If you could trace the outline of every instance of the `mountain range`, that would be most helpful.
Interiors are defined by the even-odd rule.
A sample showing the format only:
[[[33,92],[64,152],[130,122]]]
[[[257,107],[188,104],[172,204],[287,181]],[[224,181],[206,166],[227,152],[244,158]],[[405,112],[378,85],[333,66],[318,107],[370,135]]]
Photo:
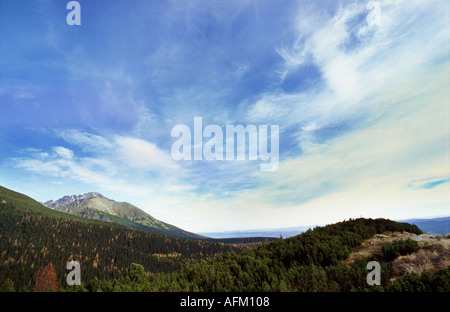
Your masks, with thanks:
[[[448,237],[421,236],[422,231],[415,225],[383,219],[355,219],[315,228],[302,234],[261,244],[226,244],[208,239],[180,239],[127,228],[115,221],[127,222],[137,225],[170,231],[174,230],[171,226],[152,217],[138,208],[126,203],[118,203],[97,193],[63,197],[59,200],[45,203],[66,212],[48,208],[28,196],[0,187],[0,252],[0,291],[123,291],[163,292],[202,291],[238,292],[337,291],[449,291]],[[381,288],[367,288],[367,263],[375,254],[383,264],[384,277]],[[67,284],[67,261],[77,261],[83,269],[81,288],[71,288]],[[406,275],[404,269],[414,266],[425,277]],[[393,251],[398,258],[402,255],[409,255],[395,262],[385,250],[385,244],[387,251]],[[423,260],[427,261],[427,271],[433,272],[432,278],[423,271]],[[43,280],[39,277],[45,274],[49,279]],[[133,221],[149,222],[144,225]]]
[[[256,241],[265,241],[269,238],[289,237],[297,235],[315,226],[307,226],[290,228],[224,232],[216,233],[204,233],[196,234],[159,220],[155,218],[141,209],[127,202],[118,202],[108,198],[97,192],[91,192],[81,195],[77,195],[65,196],[57,200],[50,200],[43,203],[39,203],[29,199],[33,204],[30,205],[32,209],[36,209],[41,212],[48,208],[56,213],[62,213],[72,215],[77,218],[103,221],[116,223],[131,228],[141,230],[146,232],[164,235],[179,238],[184,238],[226,242],[235,242],[232,240],[237,240],[240,242],[249,242],[256,239]],[[430,234],[443,234],[450,233],[450,216],[445,218],[425,219],[417,219],[399,220],[399,222],[406,222],[411,224],[415,224],[423,231]],[[4,188],[0,187],[0,193],[2,193],[2,189],[9,194],[15,193]],[[25,201],[28,207],[28,199]],[[49,214],[45,210],[44,214]],[[24,200],[20,197],[20,201]]]
[[[312,229],[316,226],[325,226],[325,224],[316,224],[316,225],[293,227],[288,228],[248,230],[244,231],[211,232],[199,233],[199,234],[217,239],[232,238],[266,237],[277,238],[282,237],[286,238],[298,235],[310,229]],[[399,222],[404,222],[417,225],[424,233],[435,235],[450,233],[450,217],[443,217],[441,218],[417,219],[395,220]]]
[[[213,237],[217,240],[228,238],[271,237],[289,237],[297,235],[314,226],[293,227],[291,228],[222,232],[218,233],[207,233],[195,234],[158,220],[139,208],[127,202],[118,202],[108,198],[97,192],[90,192],[82,195],[77,195],[65,196],[57,200],[50,200],[43,203],[43,205],[54,210],[86,218],[118,223],[125,226],[141,230],[148,232],[182,238],[205,239]],[[399,222],[404,222],[415,224],[423,231],[430,234],[443,234],[450,233],[450,217],[445,218],[425,219],[417,219],[399,220]]]
[[[430,234],[445,234],[450,233],[450,217],[440,217],[442,218],[424,219],[412,219],[402,220],[398,222],[406,222],[408,223],[417,225],[423,232]]]
[[[126,202],[118,202],[108,198],[97,192],[90,192],[82,195],[65,196],[57,200],[50,200],[43,203],[43,205],[51,209],[62,212],[86,218],[99,220],[113,222],[132,228],[148,232],[182,238],[200,239],[206,237],[193,233],[189,232],[172,225],[156,219],[136,206]]]
[[[239,238],[262,237],[278,238],[282,237],[285,238],[295,236],[300,234],[310,229],[314,228],[314,226],[301,226],[297,227],[293,227],[274,229],[258,229],[238,231],[215,232],[211,232],[199,233],[199,234],[203,235],[217,239],[234,238]]]

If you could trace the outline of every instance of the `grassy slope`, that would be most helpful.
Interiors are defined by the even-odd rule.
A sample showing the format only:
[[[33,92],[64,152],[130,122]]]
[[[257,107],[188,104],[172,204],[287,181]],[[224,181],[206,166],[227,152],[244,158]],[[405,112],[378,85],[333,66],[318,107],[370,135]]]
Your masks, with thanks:
[[[170,272],[187,263],[191,263],[227,252],[241,252],[245,247],[241,247],[190,240],[183,240],[173,237],[157,235],[128,228],[115,223],[89,219],[52,210],[22,194],[0,187],[0,287],[6,278],[11,279],[18,287],[34,285],[33,277],[37,270],[51,262],[55,265],[60,282],[64,283],[65,266],[68,260],[73,259],[78,260],[84,269],[85,282],[95,277],[107,280],[114,278],[129,266],[131,262],[142,263],[151,272],[155,273]],[[170,258],[171,254],[177,254],[176,258]]]
[[[57,211],[49,208],[45,206],[33,199],[25,195],[8,189],[0,186],[0,201],[4,200],[5,202],[13,204],[14,206],[29,210],[39,215],[44,216],[49,216],[59,218],[69,219],[86,223],[102,225],[107,225],[111,226],[111,223],[104,221],[97,220],[93,219],[89,219],[78,216]]]
[[[86,218],[79,216],[58,211],[48,208],[35,200],[25,195],[0,186],[0,201],[3,200],[18,207],[32,211],[37,214],[44,216],[50,216],[60,218],[70,219],[92,224],[105,225],[111,226],[111,224],[115,224],[129,228],[157,234],[181,238],[200,239],[207,239],[207,237],[202,236],[182,230],[172,225],[168,225],[171,230],[156,229],[116,216],[110,215],[104,212],[100,212],[109,217],[113,222],[109,222],[93,219]]]
[[[152,233],[156,234],[165,235],[181,238],[200,239],[207,238],[197,234],[191,233],[180,229],[174,226],[169,225],[170,230],[156,228],[152,228],[147,226],[127,219],[112,215],[102,211],[100,213],[106,216],[114,222],[129,228],[133,228],[134,229]]]

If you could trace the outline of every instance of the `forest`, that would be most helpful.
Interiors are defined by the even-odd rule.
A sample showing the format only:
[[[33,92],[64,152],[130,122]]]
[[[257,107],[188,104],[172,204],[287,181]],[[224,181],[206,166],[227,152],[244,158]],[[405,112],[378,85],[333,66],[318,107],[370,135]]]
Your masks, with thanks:
[[[384,219],[353,219],[312,229],[294,237],[277,239],[266,243],[235,244],[173,238],[130,229],[116,224],[83,222],[75,219],[42,214],[0,201],[0,291],[121,292],[308,292],[424,291],[435,292],[450,291],[450,266],[437,272],[407,273],[401,278],[396,278],[392,268],[393,261],[398,257],[416,252],[419,248],[417,242],[409,239],[383,244],[382,256],[372,256],[357,260],[350,264],[344,264],[353,249],[375,235],[388,232],[404,232],[423,234],[417,226]],[[81,266],[81,286],[69,286],[66,282],[67,271],[66,264],[72,260],[78,261]],[[377,261],[381,268],[381,285],[369,286],[366,280],[367,272],[366,264],[370,261]]]
[[[104,223],[100,224],[78,221],[73,219],[42,215],[30,210],[16,207],[9,203],[0,203],[0,286],[8,279],[15,283],[15,289],[31,289],[35,283],[35,274],[39,269],[52,263],[60,285],[64,284],[67,273],[66,265],[70,260],[79,261],[83,272],[82,279],[84,283],[95,277],[101,279],[112,279],[120,277],[131,264],[136,262],[145,266],[147,271],[153,273],[167,273],[172,272],[188,264],[208,259],[229,252],[239,253],[250,246],[246,244],[228,244],[215,242],[195,240],[187,240],[154,234],[127,228],[113,223]]]
[[[262,245],[255,249],[245,251],[240,254],[230,253],[208,260],[186,266],[170,274],[147,274],[143,265],[133,263],[121,278],[110,281],[95,280],[84,286],[71,289],[78,291],[135,291],[244,292],[352,292],[413,291],[446,292],[450,291],[450,266],[433,274],[425,272],[420,275],[409,273],[391,283],[393,257],[416,251],[415,242],[387,243],[383,247],[387,254],[379,258],[374,257],[356,260],[351,266],[341,262],[349,256],[351,248],[358,246],[363,240],[387,231],[396,232],[423,233],[416,226],[383,219],[356,219],[322,227],[317,227],[297,236]],[[366,264],[373,260],[379,262],[381,267],[381,285],[369,286],[366,280],[367,273]]]

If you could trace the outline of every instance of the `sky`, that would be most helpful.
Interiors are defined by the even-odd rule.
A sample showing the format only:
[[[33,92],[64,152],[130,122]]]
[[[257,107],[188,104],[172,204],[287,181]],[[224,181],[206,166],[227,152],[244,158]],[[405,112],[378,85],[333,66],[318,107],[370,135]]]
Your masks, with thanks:
[[[25,194],[41,202],[94,191],[112,199],[131,203],[159,219],[195,233],[278,228],[331,223],[357,217],[400,219],[450,216],[450,4],[445,0],[328,1],[306,0],[177,0],[169,1],[79,0],[81,25],[68,25],[66,0],[0,0],[0,185]],[[202,128],[215,124],[225,131],[227,125],[279,126],[279,164],[273,171],[261,171],[263,159],[227,160],[175,160],[170,152],[177,139],[170,134],[175,125],[186,125],[194,133],[194,117],[202,117]]]

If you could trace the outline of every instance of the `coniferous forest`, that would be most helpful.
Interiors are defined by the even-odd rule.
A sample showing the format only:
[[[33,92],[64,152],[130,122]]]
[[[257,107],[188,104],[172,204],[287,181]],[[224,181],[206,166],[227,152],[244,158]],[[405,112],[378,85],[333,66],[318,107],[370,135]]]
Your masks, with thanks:
[[[356,219],[311,229],[299,235],[285,239],[281,238],[267,243],[234,244],[219,242],[181,239],[152,234],[127,228],[117,224],[102,222],[91,222],[28,208],[27,201],[10,201],[0,200],[0,286],[2,291],[49,291],[132,292],[149,291],[169,292],[173,291],[208,292],[323,292],[380,291],[415,291],[450,292],[450,266],[436,272],[406,273],[400,278],[395,275],[392,264],[397,257],[414,253],[419,249],[418,243],[409,239],[383,244],[382,254],[357,259],[350,263],[345,263],[353,249],[361,245],[363,241],[376,235],[388,232],[407,232],[417,234],[423,233],[417,226],[384,219]],[[66,282],[67,271],[66,264],[73,260],[81,263],[81,286],[69,286]],[[368,261],[377,261],[381,268],[381,285],[367,285]]]
[[[170,274],[146,274],[146,268],[139,264],[132,264],[119,279],[112,281],[92,281],[85,286],[72,290],[97,291],[180,291],[223,292],[296,292],[405,291],[450,292],[450,267],[431,274],[426,272],[419,275],[412,273],[390,283],[392,276],[392,256],[377,258],[359,259],[349,266],[341,262],[349,256],[351,248],[358,246],[365,239],[386,231],[405,231],[418,234],[422,232],[415,226],[382,219],[357,219],[310,230],[303,234],[263,245],[253,250],[247,250],[240,254],[228,253],[210,260],[186,266]],[[370,261],[378,261],[381,266],[381,285],[369,286],[366,279],[367,273],[366,265]],[[389,250],[401,250],[405,255],[412,244],[408,242],[403,244],[385,245]]]
[[[82,276],[83,282],[89,281],[95,277],[107,280],[117,278],[133,263],[139,263],[145,266],[147,271],[154,273],[165,273],[172,272],[186,264],[213,257],[226,252],[242,252],[244,246],[203,241],[186,240],[153,234],[106,223],[102,225],[49,216],[37,215],[28,210],[15,207],[10,204],[0,203],[0,285],[7,279],[13,281],[17,289],[32,289],[35,283],[35,272],[50,263],[54,265],[59,284],[63,286],[67,274],[66,265],[70,260],[78,261],[82,268]]]

